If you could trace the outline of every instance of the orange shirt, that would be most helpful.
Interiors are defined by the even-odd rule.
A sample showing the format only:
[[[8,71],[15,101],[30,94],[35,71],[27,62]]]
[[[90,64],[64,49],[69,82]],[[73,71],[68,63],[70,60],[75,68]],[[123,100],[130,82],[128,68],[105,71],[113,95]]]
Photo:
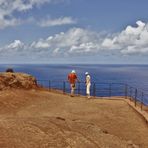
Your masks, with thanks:
[[[68,75],[68,79],[71,84],[74,84],[77,78],[77,75],[75,73],[71,73]]]

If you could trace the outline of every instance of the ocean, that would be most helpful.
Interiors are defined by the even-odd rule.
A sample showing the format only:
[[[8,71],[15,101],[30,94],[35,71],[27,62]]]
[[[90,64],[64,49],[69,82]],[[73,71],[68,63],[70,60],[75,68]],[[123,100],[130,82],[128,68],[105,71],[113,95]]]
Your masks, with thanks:
[[[47,80],[51,81],[50,87],[54,87],[55,88],[61,85],[61,89],[63,87],[63,83],[62,82],[67,80],[67,75],[74,69],[76,72],[80,81],[83,82],[85,81],[85,73],[86,71],[90,73],[91,77],[91,81],[97,83],[102,84],[103,88],[106,84],[113,83],[127,84],[142,91],[146,94],[148,94],[148,65],[109,65],[111,64],[106,65],[92,64],[94,65],[76,64],[1,64],[0,67],[0,72],[4,72],[7,68],[11,68],[16,72],[22,72],[30,74],[34,76],[35,76],[39,83],[44,83],[45,86],[49,85]],[[148,103],[148,101],[146,97],[144,102]],[[70,87],[67,84],[66,88]],[[83,91],[82,89],[82,94],[84,94],[84,90]],[[84,89],[85,85],[82,86],[83,89]],[[120,95],[118,92],[118,94],[114,93],[116,95]],[[106,93],[102,93],[102,95],[104,94]],[[99,94],[99,92],[96,93]],[[93,89],[92,92],[93,94]]]

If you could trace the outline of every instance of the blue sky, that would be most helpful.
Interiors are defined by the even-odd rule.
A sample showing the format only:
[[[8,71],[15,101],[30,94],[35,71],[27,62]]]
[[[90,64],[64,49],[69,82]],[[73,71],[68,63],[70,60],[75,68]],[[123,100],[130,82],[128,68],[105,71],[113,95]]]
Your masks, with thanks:
[[[119,0],[48,0],[0,0],[0,63],[77,63],[120,64],[148,64],[147,56],[148,54],[148,18],[147,11],[148,1],[144,0]]]

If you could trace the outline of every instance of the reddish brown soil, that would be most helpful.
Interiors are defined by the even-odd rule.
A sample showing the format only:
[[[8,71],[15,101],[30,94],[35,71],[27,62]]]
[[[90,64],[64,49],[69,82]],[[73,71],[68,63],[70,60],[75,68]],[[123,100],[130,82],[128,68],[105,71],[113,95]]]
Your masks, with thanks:
[[[143,118],[132,109],[127,103],[122,100],[89,99],[89,100],[83,97],[71,97],[69,96],[41,90],[6,90],[0,92],[0,148],[68,148],[134,148],[148,148],[148,127]]]

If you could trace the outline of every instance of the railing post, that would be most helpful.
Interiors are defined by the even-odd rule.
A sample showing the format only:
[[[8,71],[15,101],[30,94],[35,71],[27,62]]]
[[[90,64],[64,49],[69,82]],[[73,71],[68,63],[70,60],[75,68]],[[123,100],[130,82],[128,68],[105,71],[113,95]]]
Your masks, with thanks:
[[[143,99],[144,95],[142,91],[142,95],[141,98],[142,96],[141,101],[141,112],[143,108]]]
[[[135,89],[135,107],[137,104],[137,89]]]
[[[110,98],[112,94],[112,87],[111,89],[112,84],[110,82],[109,87],[109,94]]]
[[[63,94],[65,94],[65,81],[63,81]]]
[[[125,99],[127,99],[127,96],[128,88],[127,84],[125,84]]]
[[[50,92],[51,89],[51,81],[49,79],[48,84],[48,88]]]
[[[93,87],[93,95],[95,98],[96,94],[96,84],[94,82]]]
[[[130,102],[132,99],[132,87],[130,87]]]
[[[80,82],[78,82],[78,95],[80,95]]]

